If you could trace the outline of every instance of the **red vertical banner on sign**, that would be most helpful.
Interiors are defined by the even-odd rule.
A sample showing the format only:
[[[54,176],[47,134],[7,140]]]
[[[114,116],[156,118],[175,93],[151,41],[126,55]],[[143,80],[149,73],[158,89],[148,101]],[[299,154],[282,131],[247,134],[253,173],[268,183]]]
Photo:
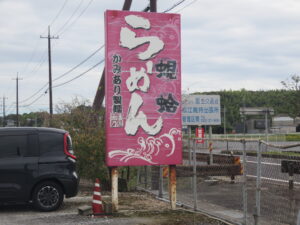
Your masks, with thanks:
[[[182,160],[181,111],[181,58],[180,16],[176,14],[132,12],[128,11],[112,11],[108,10],[105,15],[106,34],[105,87],[106,123],[106,162],[108,166],[167,165],[181,164]]]
[[[196,138],[204,138],[204,128],[198,127],[196,127]],[[199,143],[203,144],[204,143],[204,139],[199,139],[201,140],[196,140],[196,143],[201,144]]]

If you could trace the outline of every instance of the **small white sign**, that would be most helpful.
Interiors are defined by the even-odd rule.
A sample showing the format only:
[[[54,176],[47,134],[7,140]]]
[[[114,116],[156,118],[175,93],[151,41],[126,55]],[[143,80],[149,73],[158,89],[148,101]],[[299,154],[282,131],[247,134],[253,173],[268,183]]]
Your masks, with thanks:
[[[220,100],[220,96],[218,95],[186,95],[182,96],[182,121],[183,125],[220,125],[221,123],[221,115]]]

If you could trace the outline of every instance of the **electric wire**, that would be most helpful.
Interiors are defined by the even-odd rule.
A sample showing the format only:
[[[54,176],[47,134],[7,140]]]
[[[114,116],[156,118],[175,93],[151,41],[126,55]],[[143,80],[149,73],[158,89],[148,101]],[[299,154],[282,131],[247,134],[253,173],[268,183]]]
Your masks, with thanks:
[[[163,11],[163,13],[169,12],[170,11],[175,8],[187,0],[180,0],[180,1],[176,3],[172,6],[166,10]]]
[[[27,69],[35,56],[37,51],[40,39],[38,39],[35,44],[34,50],[33,51],[30,56],[29,60],[25,65],[23,71],[22,69],[22,73],[24,73],[28,70]]]
[[[103,44],[102,46],[101,46],[95,51],[90,55],[78,64],[66,72],[57,77],[58,78],[53,79],[53,81],[56,81],[60,79],[68,74],[73,71],[87,61],[98,52],[105,47],[104,46]],[[49,82],[46,83],[39,89],[30,96],[25,99],[20,101],[20,103],[23,103],[29,100],[39,93],[40,92],[46,87],[48,86]]]
[[[90,68],[84,72],[71,79],[67,81],[54,86],[51,88],[56,88],[62,86],[71,82],[79,78],[87,73],[96,67],[104,62],[104,59],[102,59],[102,60]]]
[[[60,33],[58,34],[61,35],[64,33],[74,25],[77,21],[85,12],[89,7],[93,1],[94,0],[90,0],[90,1],[86,6],[77,17],[73,20],[71,24],[67,27]]]
[[[76,8],[71,15],[63,25],[59,28],[55,34],[56,35],[60,33],[68,24],[75,15],[81,6],[83,2],[83,0],[81,0],[79,4],[78,4]]]
[[[67,26],[71,20],[77,12],[81,6],[84,0],[80,0],[82,1],[80,2],[75,10],[69,18],[64,24],[56,33],[57,35],[60,31],[61,32],[60,34],[64,33],[67,30],[79,19],[91,4],[94,0],[90,0],[90,1],[73,22],[68,26]],[[66,72],[57,77],[57,78],[53,79],[53,81],[56,81],[60,79],[76,69],[80,66],[87,61],[104,47],[104,45],[103,45],[95,51],[89,56],[81,62]],[[53,86],[52,88],[56,88],[67,84],[81,77],[99,65],[104,62],[104,59],[99,62],[84,72],[71,79],[67,81]],[[47,87],[48,83],[48,82],[41,87],[43,88],[41,88],[29,97],[21,101],[25,102],[29,100],[35,96],[46,87]],[[162,11],[165,13],[170,11],[182,4],[182,3],[186,1],[187,0],[181,0],[175,4],[171,7],[166,10]],[[43,93],[31,103],[28,105],[31,105],[40,99],[47,92],[49,88],[47,88],[44,93]],[[198,0],[194,0],[194,1],[185,6],[176,12],[178,12],[191,5],[197,1]]]
[[[66,72],[54,79],[52,80],[55,81],[56,81],[60,79],[68,74],[73,71],[87,61],[92,57],[104,47],[104,45],[103,45],[100,47],[89,56],[77,65],[72,68]]]
[[[33,104],[38,101],[38,100],[44,96],[45,96],[45,93],[43,93],[34,100],[30,103],[25,105],[22,105],[22,107],[27,107]]]
[[[199,0],[193,0],[193,1],[186,5],[182,8],[174,12],[175,13],[177,13],[188,7],[198,1]]]
[[[45,50],[45,51],[41,58],[39,59],[41,60],[39,64],[30,72],[32,76],[30,77],[33,77],[39,70],[46,61],[47,59],[47,50]]]
[[[6,106],[6,115],[12,114],[13,108],[15,104],[15,102],[11,103],[7,108]]]
[[[40,40],[40,37],[36,42],[34,49],[29,58],[29,60],[25,65],[23,71],[22,69],[22,73],[24,73],[28,70],[27,69],[34,58],[37,52]],[[54,24],[54,23],[58,18],[60,16],[68,1],[69,0],[65,0],[62,6],[52,20],[50,24],[50,26]],[[41,33],[43,33],[47,31],[47,30],[46,28],[44,32]],[[42,57],[41,60],[43,60]],[[40,64],[39,68],[41,66]],[[45,51],[46,53],[46,50]]]
[[[49,82],[48,82],[45,84],[38,90],[33,94],[27,98],[19,102],[21,103],[25,102],[29,100],[39,93],[41,91],[48,86]],[[45,92],[47,91],[46,89]]]
[[[51,27],[60,15],[65,7],[68,1],[69,0],[65,0],[62,6],[52,21],[51,21],[50,25]]]

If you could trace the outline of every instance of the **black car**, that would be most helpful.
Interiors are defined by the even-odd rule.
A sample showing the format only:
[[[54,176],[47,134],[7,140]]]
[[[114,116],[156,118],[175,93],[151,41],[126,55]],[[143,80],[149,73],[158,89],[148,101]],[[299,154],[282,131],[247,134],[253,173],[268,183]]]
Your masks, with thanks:
[[[38,210],[45,211],[52,211],[57,209],[63,201],[64,195],[68,198],[76,195],[78,191],[78,186],[79,180],[75,170],[76,158],[73,151],[71,138],[67,131],[59,129],[49,128],[0,128],[0,203],[31,202]]]

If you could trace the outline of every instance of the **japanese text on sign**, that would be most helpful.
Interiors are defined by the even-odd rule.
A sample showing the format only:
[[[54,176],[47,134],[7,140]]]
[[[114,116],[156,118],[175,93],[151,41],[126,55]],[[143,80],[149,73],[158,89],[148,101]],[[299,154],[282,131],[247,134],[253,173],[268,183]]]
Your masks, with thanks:
[[[106,90],[106,148],[106,161],[109,166],[140,165],[178,164],[182,162],[181,147],[182,143],[181,136],[181,111],[180,36],[180,15],[173,14],[145,13],[118,11],[106,11]]]
[[[183,98],[182,115],[182,119],[183,125],[217,125],[221,124],[220,109],[220,96],[218,95],[185,95]]]

